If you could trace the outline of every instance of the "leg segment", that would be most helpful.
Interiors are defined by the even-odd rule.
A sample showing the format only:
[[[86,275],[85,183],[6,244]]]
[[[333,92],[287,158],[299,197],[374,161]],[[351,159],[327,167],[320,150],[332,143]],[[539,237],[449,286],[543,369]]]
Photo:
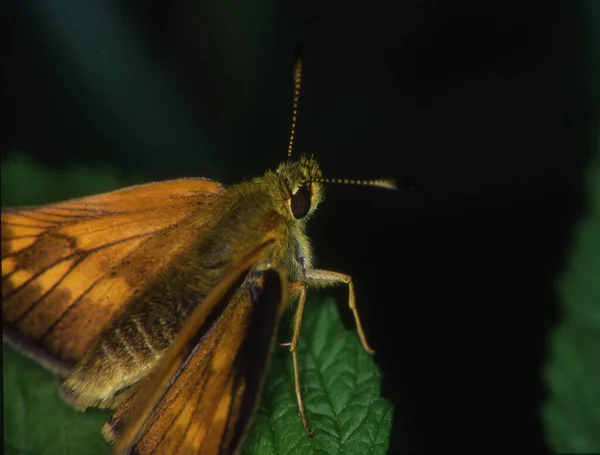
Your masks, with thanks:
[[[310,269],[306,271],[305,277],[307,281],[299,281],[290,283],[290,299],[298,295],[298,305],[295,313],[294,320],[293,334],[291,342],[282,344],[289,347],[292,354],[295,386],[295,391],[302,422],[306,431],[309,436],[313,435],[312,431],[308,425],[301,394],[298,363],[297,356],[297,349],[302,321],[302,317],[306,301],[307,293],[307,283],[311,282],[318,286],[326,286],[344,283],[348,285],[349,293],[349,306],[352,311],[361,343],[366,352],[370,354],[374,354],[373,350],[368,344],[363,330],[362,325],[355,302],[355,294],[352,279],[350,276],[341,273],[317,269]]]
[[[307,291],[307,286],[306,282],[296,282],[290,284],[290,294],[299,293],[298,305],[294,317],[294,324],[292,340],[289,344],[292,355],[294,373],[295,391],[301,418],[304,427],[308,435],[312,437],[313,433],[308,424],[302,399],[301,394],[298,363],[297,356],[297,349],[302,321],[302,317],[306,301]]]
[[[349,293],[349,307],[353,314],[357,328],[357,331],[363,347],[366,352],[372,355],[374,351],[369,345],[366,339],[356,305],[354,289],[352,278],[348,275],[331,271],[316,269],[308,269],[305,274],[306,278],[309,282],[313,282],[317,285],[325,286],[339,284],[343,283],[348,285]]]

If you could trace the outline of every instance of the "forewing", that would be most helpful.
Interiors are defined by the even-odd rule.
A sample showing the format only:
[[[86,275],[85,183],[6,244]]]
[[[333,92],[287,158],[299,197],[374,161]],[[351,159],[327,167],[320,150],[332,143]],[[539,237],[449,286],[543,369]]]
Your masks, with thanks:
[[[211,212],[205,208],[225,190],[219,183],[203,179],[182,179],[132,187],[109,193],[33,208],[3,208],[1,216],[2,232],[2,306],[4,337],[11,344],[35,357],[56,371],[63,372],[78,360],[118,310],[128,303],[134,293],[155,277],[158,272],[186,250],[199,235],[202,226],[211,220]]]
[[[283,304],[287,298],[285,280],[277,270],[267,270],[249,286],[242,287],[230,298],[226,296],[220,305],[202,304],[199,309],[208,307],[223,308],[210,326],[202,325],[185,347],[181,346],[165,356],[164,363],[168,357],[182,359],[175,365],[171,365],[172,376],[162,389],[155,385],[162,382],[153,377],[142,393],[120,407],[105,428],[105,435],[116,437],[115,453],[157,454],[232,454],[239,449],[257,405]],[[157,390],[160,394],[159,400],[148,398]],[[189,354],[183,357],[176,355],[183,350]],[[136,407],[151,408],[141,413]],[[128,416],[132,408],[137,416]]]

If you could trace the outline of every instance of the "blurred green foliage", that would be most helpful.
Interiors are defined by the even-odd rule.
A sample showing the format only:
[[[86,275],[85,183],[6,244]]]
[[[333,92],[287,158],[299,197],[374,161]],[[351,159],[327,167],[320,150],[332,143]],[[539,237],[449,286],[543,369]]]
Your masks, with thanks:
[[[142,176],[130,175],[126,176],[112,167],[96,167],[74,166],[58,169],[49,169],[31,160],[26,154],[14,150],[1,162],[1,202],[2,206],[36,205],[90,195],[113,190],[118,188],[143,182]]]
[[[344,329],[333,301],[307,304],[299,350],[300,373],[308,418],[315,434],[314,440],[307,437],[299,417],[294,388],[291,356],[286,348],[276,348],[255,424],[251,430],[244,450],[244,454],[307,453],[386,453],[391,429],[392,407],[390,402],[380,397],[380,377],[373,360],[362,348],[355,331]],[[100,454],[108,452],[108,446],[101,436],[101,428],[110,415],[110,411],[90,409],[83,414],[69,408],[57,395],[55,377],[33,361],[5,346],[3,351],[4,435],[4,454]],[[91,168],[49,169],[32,162],[25,154],[15,152],[2,162],[2,205],[25,205],[38,204],[110,190],[143,181],[139,176],[126,176],[111,168]],[[281,331],[289,332],[289,327],[283,326]]]
[[[567,266],[559,285],[559,292],[562,304],[561,322],[549,336],[549,358],[545,374],[549,397],[543,409],[547,441],[552,449],[561,453],[600,453],[600,160],[596,160],[588,177],[589,195],[587,201],[587,211],[574,233],[574,243]]]

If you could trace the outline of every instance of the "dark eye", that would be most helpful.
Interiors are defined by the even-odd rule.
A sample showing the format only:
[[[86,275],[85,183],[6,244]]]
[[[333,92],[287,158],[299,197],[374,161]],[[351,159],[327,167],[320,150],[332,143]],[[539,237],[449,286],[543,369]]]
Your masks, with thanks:
[[[301,219],[307,215],[310,209],[310,192],[308,186],[300,186],[295,194],[291,195],[291,201],[290,205],[293,216],[297,219]]]

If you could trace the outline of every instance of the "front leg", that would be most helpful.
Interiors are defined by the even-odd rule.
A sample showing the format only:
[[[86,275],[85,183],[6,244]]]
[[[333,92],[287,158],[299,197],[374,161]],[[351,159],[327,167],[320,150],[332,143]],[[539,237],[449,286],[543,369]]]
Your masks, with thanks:
[[[314,435],[308,424],[301,394],[297,356],[297,349],[302,321],[302,317],[306,301],[308,284],[313,284],[316,286],[328,286],[342,283],[348,285],[349,291],[349,306],[352,311],[357,327],[357,331],[363,347],[367,353],[374,354],[373,350],[368,344],[365,337],[361,322],[355,302],[355,293],[352,278],[348,275],[330,271],[317,269],[308,269],[305,274],[305,281],[300,281],[294,282],[289,285],[290,298],[298,298],[298,305],[294,317],[292,341],[282,345],[289,346],[292,354],[296,395],[301,418],[304,427],[309,436]]]
[[[372,355],[374,354],[374,350],[369,345],[366,339],[356,305],[354,288],[352,278],[348,275],[336,272],[326,270],[314,269],[308,269],[305,273],[305,277],[309,284],[312,282],[317,286],[328,286],[338,284],[347,284],[349,291],[349,306],[352,311],[355,321],[357,327],[357,331],[363,347],[366,352]]]
[[[303,313],[307,294],[307,283],[304,281],[298,281],[289,284],[290,299],[298,296],[298,305],[294,317],[294,325],[292,339],[291,343],[285,343],[285,345],[289,345],[292,356],[294,373],[295,389],[296,396],[302,422],[307,434],[312,437],[313,433],[308,424],[301,394],[298,363],[297,356],[297,347],[298,345]]]

